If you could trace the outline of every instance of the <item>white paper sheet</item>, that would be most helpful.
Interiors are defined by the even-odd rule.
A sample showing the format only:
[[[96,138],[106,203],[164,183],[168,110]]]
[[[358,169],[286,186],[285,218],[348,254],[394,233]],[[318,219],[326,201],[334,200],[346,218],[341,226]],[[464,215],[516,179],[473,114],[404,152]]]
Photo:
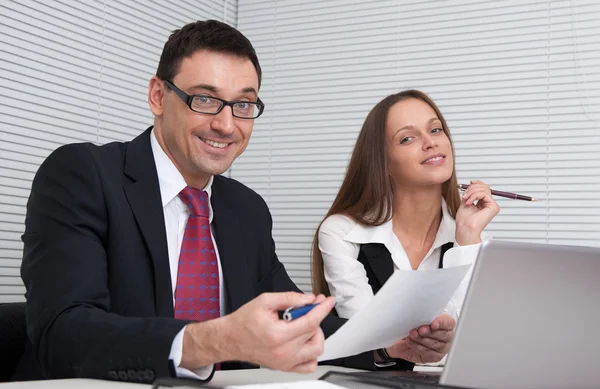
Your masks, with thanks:
[[[343,389],[343,387],[326,382],[326,381],[311,380],[307,381],[286,382],[278,383],[260,384],[242,385],[226,386],[225,389],[292,389]]]
[[[442,313],[457,288],[465,276],[471,265],[466,265],[434,270],[414,271],[396,271],[388,280],[371,301],[325,341],[324,352],[318,361],[322,361],[354,355],[367,351],[391,346],[408,335],[412,329],[429,324]]]

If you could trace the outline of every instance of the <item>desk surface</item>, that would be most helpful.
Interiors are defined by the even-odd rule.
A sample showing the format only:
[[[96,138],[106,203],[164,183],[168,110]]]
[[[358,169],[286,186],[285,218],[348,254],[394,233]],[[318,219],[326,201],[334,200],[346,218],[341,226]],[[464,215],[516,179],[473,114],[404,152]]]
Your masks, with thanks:
[[[341,371],[350,372],[359,370],[330,366],[319,366],[315,372],[310,374],[288,373],[266,369],[232,370],[234,371],[217,371],[213,379],[206,387],[213,387],[217,388],[229,385],[259,384],[263,383],[284,382],[318,379],[328,371]],[[55,380],[37,381],[6,383],[0,384],[0,389],[92,389],[135,389],[140,388],[149,389],[149,385],[118,382],[88,379],[66,379],[64,380]],[[414,370],[426,370],[433,371],[442,369],[435,367],[418,367]]]

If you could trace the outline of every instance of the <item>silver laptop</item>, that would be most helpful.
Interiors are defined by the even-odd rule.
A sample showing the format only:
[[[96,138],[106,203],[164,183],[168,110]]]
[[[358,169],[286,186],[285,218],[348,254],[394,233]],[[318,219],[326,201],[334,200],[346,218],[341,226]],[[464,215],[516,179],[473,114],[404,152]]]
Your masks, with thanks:
[[[443,373],[386,371],[355,374],[376,377],[397,382],[393,387],[405,387],[412,380],[411,388],[441,388],[441,384],[449,386],[486,389],[543,388],[600,388],[600,248],[523,243],[493,240],[482,244]]]
[[[481,247],[453,341],[444,370],[439,380],[439,384],[490,389],[535,388],[600,388],[600,248],[507,242],[494,240],[484,242]]]

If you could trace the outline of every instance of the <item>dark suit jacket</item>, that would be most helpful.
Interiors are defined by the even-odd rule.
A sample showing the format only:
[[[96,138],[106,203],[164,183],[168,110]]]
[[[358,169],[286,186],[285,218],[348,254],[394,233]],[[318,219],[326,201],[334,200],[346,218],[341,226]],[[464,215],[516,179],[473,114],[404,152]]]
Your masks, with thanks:
[[[35,177],[27,207],[24,253],[21,272],[27,291],[27,316],[30,351],[15,379],[40,378],[86,377],[148,382],[159,376],[173,376],[174,369],[168,358],[174,336],[188,323],[174,318],[170,272],[163,212],[156,169],[151,149],[149,129],[130,142],[96,146],[88,143],[63,146],[52,153],[40,167]],[[272,221],[267,205],[258,194],[233,179],[216,176],[212,186],[211,202],[214,212],[213,226],[220,257],[229,310],[234,311],[263,292],[299,291],[277,258],[271,233]],[[357,356],[330,362],[352,367],[373,369],[373,352],[368,352]],[[330,316],[321,323],[327,337],[343,324],[343,320]],[[32,371],[31,357],[40,365],[41,375]],[[246,367],[250,364],[223,364],[223,369]]]

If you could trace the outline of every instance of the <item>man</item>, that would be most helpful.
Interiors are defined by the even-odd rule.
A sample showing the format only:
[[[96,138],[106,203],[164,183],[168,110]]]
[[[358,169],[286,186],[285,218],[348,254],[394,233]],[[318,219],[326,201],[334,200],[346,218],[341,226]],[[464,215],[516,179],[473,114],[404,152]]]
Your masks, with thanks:
[[[277,259],[271,234],[272,220],[266,205],[258,194],[234,180],[220,176],[247,147],[254,121],[265,109],[258,96],[262,71],[251,42],[235,29],[217,21],[190,23],[172,34],[164,48],[156,75],[149,81],[148,98],[155,125],[130,142],[103,145],[77,144],[60,147],[42,164],[34,180],[27,210],[22,277],[27,289],[28,332],[33,354],[46,378],[85,377],[147,382],[161,375],[210,380],[215,367],[223,369],[263,366],[286,371],[312,372],[323,349],[324,335],[331,335],[344,321],[329,315],[335,299],[301,294]],[[386,350],[390,356],[420,362],[440,360],[447,351],[455,321],[442,316],[431,325]],[[374,369],[385,351],[367,353],[331,362],[347,366]],[[304,316],[292,322],[279,321],[278,310],[315,302],[321,303]],[[410,363],[398,360],[397,367],[406,367]]]

